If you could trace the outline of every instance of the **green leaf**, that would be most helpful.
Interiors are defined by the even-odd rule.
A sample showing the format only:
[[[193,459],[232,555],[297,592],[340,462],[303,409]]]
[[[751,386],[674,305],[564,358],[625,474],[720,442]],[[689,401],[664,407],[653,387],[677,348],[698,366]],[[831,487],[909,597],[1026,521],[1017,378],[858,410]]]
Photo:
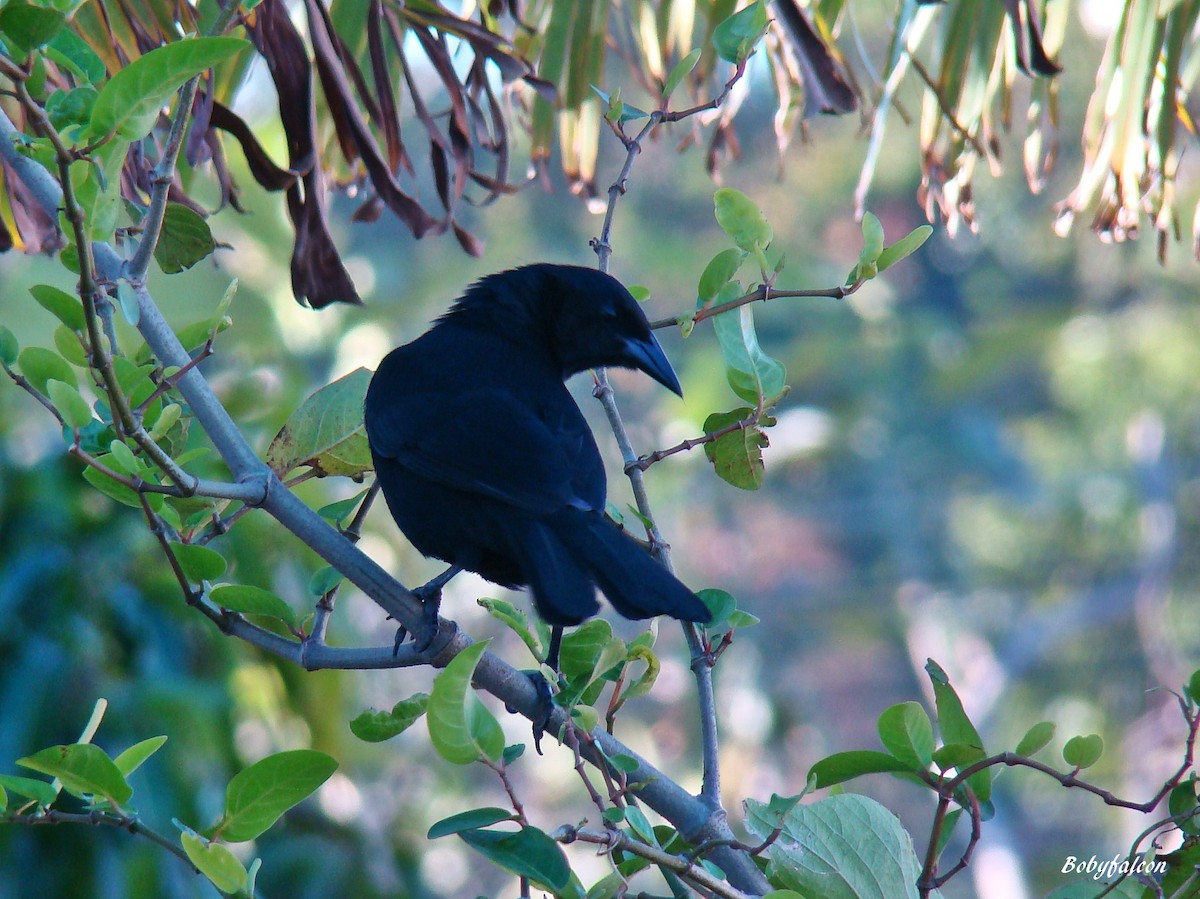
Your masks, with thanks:
[[[92,744],[78,744],[52,746],[30,756],[17,760],[16,764],[57,778],[68,791],[78,796],[91,795],[105,798],[117,805],[125,804],[132,796],[132,789],[127,783],[119,768],[100,748]]]
[[[33,50],[48,43],[63,29],[65,18],[63,14],[55,10],[22,2],[18,0],[11,0],[0,12],[0,33],[8,45],[15,51],[14,55],[17,60],[21,60]]]
[[[764,0],[757,1],[718,24],[713,31],[712,42],[718,56],[730,63],[739,64],[747,58],[765,32],[769,23]]]
[[[649,288],[643,285],[631,284],[625,287],[638,304],[647,302],[651,296],[651,292]]]
[[[93,84],[103,80],[106,75],[106,67],[100,58],[85,41],[69,29],[64,29],[57,34],[47,47],[46,53],[48,57],[61,67],[70,70],[81,80]]]
[[[835,785],[867,774],[905,772],[911,770],[910,766],[889,754],[870,750],[856,750],[831,755],[815,763],[809,771],[809,780],[814,781],[814,787],[818,789]]]
[[[665,81],[662,92],[662,98],[665,103],[685,77],[694,69],[702,54],[701,48],[694,49],[674,66]]]
[[[10,366],[17,361],[20,349],[19,343],[11,330],[0,324],[0,359],[6,366]]]
[[[171,541],[170,545],[186,577],[193,582],[216,579],[225,572],[227,565],[225,558],[218,552],[206,546]]]
[[[489,641],[481,641],[470,646],[458,654],[434,680],[426,712],[426,718],[433,747],[445,760],[455,764],[468,764],[484,757],[494,761],[499,760],[504,750],[504,737],[498,721],[483,705],[471,687],[471,679],[479,659],[486,650]]]
[[[527,825],[516,832],[507,832],[475,829],[460,832],[459,837],[494,863],[519,877],[525,877],[552,890],[562,890],[567,886],[571,875],[570,867],[560,846],[541,830]]]
[[[136,492],[126,485],[114,480],[94,467],[89,466],[83,469],[83,476],[97,491],[120,503],[135,508],[142,509],[141,503]]]
[[[225,811],[215,830],[228,842],[242,842],[254,839],[271,827],[279,817],[319,788],[336,771],[337,763],[330,755],[313,750],[292,750],[267,756],[236,775],[227,786]]]
[[[210,881],[220,891],[227,894],[241,894],[246,888],[248,875],[243,865],[227,846],[216,842],[207,842],[195,834],[186,832],[181,835],[181,843],[188,858]]]
[[[932,725],[924,709],[917,702],[905,702],[893,706],[884,711],[878,719],[878,732],[882,743],[893,756],[915,769],[926,770],[931,763],[935,744]]]
[[[135,60],[115,74],[103,87],[93,109],[90,126],[91,134],[97,138],[112,134],[122,141],[136,141],[150,133],[162,108],[186,81],[215,65],[229,59],[249,45],[245,40],[229,37],[202,37],[180,41],[154,49]]]
[[[73,331],[82,332],[86,329],[85,317],[82,302],[78,297],[50,285],[41,284],[30,287],[30,292],[34,298],[41,306],[59,319],[62,323]]]
[[[698,591],[696,595],[710,611],[712,617],[706,627],[713,628],[726,620],[737,609],[736,600],[728,591],[711,588],[705,588]]]
[[[1022,738],[1018,744],[1015,751],[1017,755],[1026,756],[1031,756],[1046,746],[1053,738],[1056,728],[1053,722],[1041,722],[1031,727]]]
[[[223,329],[222,325],[226,321],[226,317],[239,286],[239,280],[233,277],[223,294],[221,299],[218,304],[210,321],[210,328],[214,331]]]
[[[704,445],[704,451],[719,477],[736,487],[748,490],[759,489],[766,473],[761,450],[769,444],[767,436],[756,425],[734,430]],[[714,433],[748,417],[752,413],[748,407],[741,407],[725,413],[713,413],[707,417],[703,425],[705,433]]]
[[[583,678],[588,681],[592,679],[601,654],[614,638],[610,624],[602,618],[593,618],[564,636],[560,651],[560,669],[563,675],[572,680]]]
[[[49,380],[46,385],[50,400],[62,416],[67,426],[76,429],[85,427],[92,419],[91,408],[75,387],[60,380]]]
[[[182,407],[176,403],[170,403],[163,407],[159,415],[150,430],[150,437],[157,442],[162,439],[180,419],[182,415]]]
[[[389,713],[371,709],[361,713],[349,722],[350,729],[357,738],[366,742],[381,742],[400,734],[424,715],[430,698],[428,694],[420,692],[395,704]]]
[[[577,702],[571,705],[570,714],[576,726],[586,732],[590,732],[598,726],[600,719],[599,711],[592,705]]]
[[[130,325],[136,327],[140,320],[140,306],[138,302],[137,293],[129,282],[122,280],[117,283],[117,292],[118,304],[123,316]]]
[[[288,419],[267,450],[266,461],[280,478],[300,466],[308,466],[325,475],[356,475],[372,469],[372,461],[363,424],[363,404],[372,373],[363,367],[321,388],[306,399]]]
[[[51,379],[61,381],[78,389],[78,380],[74,370],[59,354],[41,347],[32,346],[22,349],[17,358],[17,364],[21,373],[38,392],[45,394],[47,382]]]
[[[621,702],[640,696],[647,695],[656,681],[661,669],[661,664],[657,656],[648,646],[634,642],[629,644],[626,653],[626,663],[642,662],[645,666],[643,673],[635,679],[627,682],[620,695]]]
[[[477,603],[492,616],[502,623],[519,636],[534,657],[538,659],[543,658],[543,651],[531,628],[526,614],[509,601],[495,598],[480,598]]]
[[[1092,766],[1099,760],[1103,751],[1103,738],[1096,734],[1085,736],[1076,736],[1067,741],[1063,749],[1063,759],[1075,769],[1084,769]]]
[[[752,614],[738,608],[730,615],[728,620],[729,626],[733,629],[749,627],[759,623],[760,619]]]
[[[449,835],[457,834],[467,830],[472,830],[487,827],[501,822],[513,820],[514,816],[512,811],[496,807],[485,807],[462,812],[440,820],[431,826],[427,834],[428,839],[436,839]]]
[[[845,794],[831,796],[812,804],[796,804],[783,816],[781,833],[771,847],[766,874],[772,885],[823,899],[918,899],[917,882],[923,869],[910,837],[894,814],[875,801],[861,795]],[[764,804],[750,799],[747,803],[746,828],[757,837],[764,840],[779,825],[779,818]]]
[[[356,510],[364,497],[369,491],[363,490],[351,497],[328,504],[317,510],[317,515],[340,524]]]
[[[747,252],[766,249],[773,240],[773,229],[757,205],[746,194],[731,188],[720,188],[714,194],[714,203],[716,219],[721,228],[732,238],[737,246]]]
[[[1191,675],[1185,688],[1186,691],[1194,703],[1200,703],[1200,669],[1196,669]],[[2,348],[4,341],[3,329],[0,329],[0,354],[4,354]]]
[[[877,261],[877,270],[881,272],[902,259],[916,251],[931,236],[933,229],[928,225],[921,225],[900,240],[883,250],[880,254]]]
[[[131,774],[164,745],[168,738],[164,735],[160,735],[139,742],[128,748],[114,759],[114,764],[126,778]]]
[[[748,255],[747,251],[737,248],[727,248],[714,256],[706,266],[698,282],[697,295],[697,308],[703,308],[711,305],[718,295],[735,276]],[[737,295],[741,293],[740,284],[737,289]]]
[[[952,687],[944,670],[934,660],[928,659],[925,668],[934,689],[939,731],[943,742],[947,744],[960,743],[977,748],[986,754],[986,750],[979,734],[967,715],[957,694]],[[968,784],[982,803],[990,800],[992,775],[991,769],[985,769],[970,777]]]
[[[868,279],[873,277],[877,274],[878,268],[877,261],[883,250],[884,243],[884,233],[882,225],[877,217],[871,212],[865,212],[861,224],[862,231],[864,240],[857,267],[858,277]]]
[[[751,305],[744,305],[715,316],[712,322],[725,365],[725,373],[731,389],[743,400],[755,406],[773,404],[786,390],[786,370],[782,364],[764,352],[759,343],[754,324],[753,311]],[[718,302],[725,302],[727,294],[738,293],[735,284],[734,291],[723,291],[718,296]]]
[[[63,90],[57,91],[48,98],[45,107],[52,126],[61,132],[75,126],[86,125],[90,119],[91,112],[98,94],[94,87],[86,85],[69,91]]]
[[[625,820],[630,826],[634,833],[650,846],[658,846],[658,842],[653,829],[645,815],[637,806],[630,805],[625,808]]]
[[[189,207],[178,203],[169,203],[165,210],[162,229],[154,251],[155,258],[164,274],[173,274],[189,268],[215,251],[217,244],[205,219]]]
[[[81,341],[79,334],[63,325],[59,325],[54,332],[54,342],[56,350],[67,362],[76,367],[85,368],[89,365],[87,354]]]
[[[941,770],[945,771],[951,768],[963,769],[986,757],[985,753],[978,747],[960,743],[951,743],[940,746],[932,755],[933,760]]]
[[[243,614],[260,615],[278,619],[284,622],[290,627],[294,627],[296,623],[296,614],[287,602],[270,591],[251,585],[222,584],[213,588],[210,592],[210,597],[215,604],[227,610]]]
[[[343,574],[331,566],[324,566],[313,573],[308,582],[308,591],[311,595],[319,597],[324,596],[340,586],[344,578]]]
[[[13,775],[6,775],[0,774],[0,786],[10,792],[32,800],[43,806],[47,806],[53,803],[57,797],[57,792],[51,784],[45,781]]]

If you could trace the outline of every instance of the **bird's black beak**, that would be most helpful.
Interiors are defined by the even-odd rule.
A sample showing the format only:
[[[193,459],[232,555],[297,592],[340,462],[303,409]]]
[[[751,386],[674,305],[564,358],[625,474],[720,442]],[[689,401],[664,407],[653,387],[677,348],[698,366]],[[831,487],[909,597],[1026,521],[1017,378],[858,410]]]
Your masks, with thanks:
[[[650,333],[645,339],[628,339],[625,348],[628,365],[644,372],[674,393],[682,397],[682,389],[677,376],[656,338]]]

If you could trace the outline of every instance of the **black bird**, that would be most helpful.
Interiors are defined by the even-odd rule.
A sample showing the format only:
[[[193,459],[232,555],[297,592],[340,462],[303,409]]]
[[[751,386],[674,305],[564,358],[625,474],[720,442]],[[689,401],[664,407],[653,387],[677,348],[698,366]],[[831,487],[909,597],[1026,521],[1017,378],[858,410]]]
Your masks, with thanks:
[[[596,367],[638,368],[679,395],[681,386],[636,301],[617,280],[596,270],[568,265],[534,264],[488,276],[472,286],[425,334],[385,356],[372,379],[365,400],[365,424],[379,484],[398,526],[420,553],[446,561],[452,567],[426,595],[427,623],[436,629],[436,589],[458,570],[467,569],[509,589],[528,585],[540,617],[555,627],[578,624],[598,612],[597,585],[618,613],[633,620],[663,615],[694,622],[708,622],[711,614],[697,596],[605,517],[606,475],[594,437],[564,382],[569,376]]]

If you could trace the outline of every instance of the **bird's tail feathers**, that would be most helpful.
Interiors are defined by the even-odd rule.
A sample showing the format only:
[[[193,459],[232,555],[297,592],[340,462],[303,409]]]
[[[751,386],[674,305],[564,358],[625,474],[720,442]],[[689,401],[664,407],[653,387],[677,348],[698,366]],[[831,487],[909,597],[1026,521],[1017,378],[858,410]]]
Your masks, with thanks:
[[[577,625],[596,613],[599,607],[595,594],[595,587],[587,570],[544,524],[533,522],[524,538],[514,542],[523,556],[523,566],[535,605],[541,618],[551,625]]]
[[[597,513],[571,508],[558,513],[555,532],[567,545],[571,552],[587,569],[613,607],[625,618],[641,619],[665,615],[681,620],[703,622],[710,621],[711,613],[695,594],[632,540]]]

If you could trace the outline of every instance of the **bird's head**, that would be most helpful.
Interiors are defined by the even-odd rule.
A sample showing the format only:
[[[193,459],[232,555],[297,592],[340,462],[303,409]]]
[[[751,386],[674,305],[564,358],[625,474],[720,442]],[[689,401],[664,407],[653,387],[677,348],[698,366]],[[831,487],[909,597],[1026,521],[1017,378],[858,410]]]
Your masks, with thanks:
[[[640,370],[678,395],[683,395],[678,378],[653,333],[643,310],[626,288],[613,277],[594,269],[575,266],[543,264],[526,268],[538,270],[537,306],[552,350],[561,365],[564,377],[593,368],[618,367]]]
[[[547,355],[564,378],[592,368],[619,367],[641,370],[677,394],[682,395],[679,381],[656,338],[642,309],[626,288],[614,278],[595,269],[569,265],[537,263],[486,276],[471,287],[442,320],[502,335],[525,346],[534,346]]]

